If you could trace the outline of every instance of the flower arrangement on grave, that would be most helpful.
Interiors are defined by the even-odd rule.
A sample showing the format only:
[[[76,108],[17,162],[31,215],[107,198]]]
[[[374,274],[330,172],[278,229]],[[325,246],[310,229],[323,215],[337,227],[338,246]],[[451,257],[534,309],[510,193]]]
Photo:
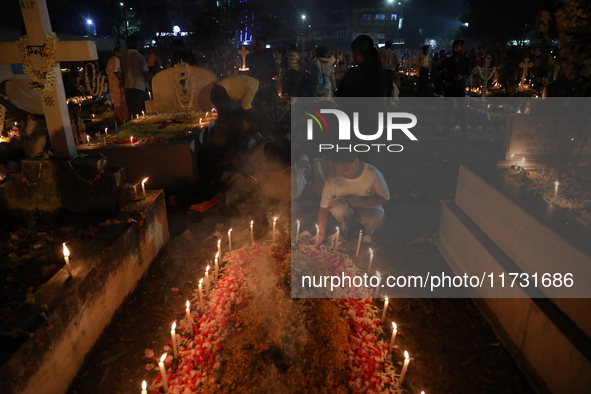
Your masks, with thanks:
[[[192,303],[194,312],[187,311],[186,317],[179,321],[180,331],[164,350],[168,352],[160,366],[160,372],[152,381],[152,394],[159,393],[165,376],[169,393],[258,392],[263,384],[267,391],[358,393],[401,393],[391,357],[387,356],[389,345],[380,340],[381,327],[380,320],[376,318],[377,308],[367,298],[325,299],[299,299],[291,297],[291,251],[268,246],[243,248],[224,255],[225,265],[217,282],[212,274],[208,277],[212,284],[208,296],[205,287],[211,286],[201,281]],[[345,269],[345,275],[353,273],[355,269],[352,261],[343,255],[323,249],[303,252],[313,265],[315,259],[331,258]],[[144,354],[153,361],[145,366],[147,370],[154,369],[158,360],[152,349],[147,349]]]
[[[42,92],[46,92],[52,89],[55,83],[57,62],[56,57],[56,43],[58,39],[54,31],[45,35],[45,43],[41,46],[29,46],[28,35],[21,36],[17,44],[20,50],[21,54],[23,69],[25,74],[30,79],[32,88]],[[43,59],[40,70],[33,67],[32,54],[40,55]]]
[[[98,72],[95,65],[92,63],[87,63],[84,68],[84,73],[83,73],[85,85],[84,84],[85,91],[87,91],[91,96],[96,97],[100,95],[108,90],[107,80],[106,76]]]
[[[151,116],[141,118],[135,121],[129,126],[121,130],[116,134],[111,136],[106,139],[106,144],[126,144],[149,143],[164,142],[177,140],[185,136],[197,127],[200,119],[204,117],[204,113],[196,113],[192,114],[175,115],[171,117],[165,116]]]
[[[190,71],[190,64],[182,62],[174,65],[173,69],[174,71],[174,76],[175,86],[174,84],[176,104],[179,111],[185,111],[193,109],[194,97],[194,78]]]

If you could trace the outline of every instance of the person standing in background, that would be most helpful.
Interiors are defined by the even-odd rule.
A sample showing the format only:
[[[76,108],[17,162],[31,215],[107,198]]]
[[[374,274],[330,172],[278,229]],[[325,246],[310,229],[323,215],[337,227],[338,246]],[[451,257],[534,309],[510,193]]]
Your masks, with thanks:
[[[118,122],[121,124],[128,118],[127,107],[125,96],[123,77],[121,71],[121,59],[124,55],[123,51],[120,47],[116,47],[113,51],[113,56],[108,61],[106,71],[108,77],[109,91]]]

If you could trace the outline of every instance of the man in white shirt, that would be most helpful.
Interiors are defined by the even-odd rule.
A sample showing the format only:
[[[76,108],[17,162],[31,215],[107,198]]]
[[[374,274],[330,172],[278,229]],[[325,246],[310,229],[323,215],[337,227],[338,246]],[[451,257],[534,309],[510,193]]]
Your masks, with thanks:
[[[394,76],[396,71],[399,66],[399,62],[396,54],[392,50],[392,42],[388,40],[385,44],[384,48],[380,49],[379,53],[386,80],[386,97],[392,97],[392,93],[394,80]]]
[[[419,72],[419,96],[427,96],[427,89],[429,81],[429,76],[430,68],[432,60],[429,54],[429,46],[425,44],[422,48],[422,53],[417,59],[416,66]]]
[[[326,228],[329,211],[339,224],[340,228],[346,233],[357,223],[362,224],[364,235],[363,240],[367,243],[371,243],[374,230],[382,226],[385,215],[382,205],[389,200],[390,194],[384,178],[380,171],[370,164],[360,162],[356,154],[348,152],[341,152],[333,159],[336,172],[327,178],[323,190],[318,214],[319,236],[318,244],[323,241],[326,236]],[[315,235],[312,242],[316,242]]]
[[[150,80],[150,76],[148,66],[145,57],[138,52],[139,42],[136,36],[132,35],[127,38],[127,51],[121,60],[121,66],[128,109],[129,114],[133,117],[142,113],[145,109],[145,101],[149,99],[147,92]]]
[[[258,80],[250,76],[239,74],[226,77],[217,82],[212,88],[210,98],[218,112],[219,123],[224,126],[229,126],[233,119],[232,112],[240,105],[243,111],[247,111],[251,110],[253,100],[259,89],[260,84]]]

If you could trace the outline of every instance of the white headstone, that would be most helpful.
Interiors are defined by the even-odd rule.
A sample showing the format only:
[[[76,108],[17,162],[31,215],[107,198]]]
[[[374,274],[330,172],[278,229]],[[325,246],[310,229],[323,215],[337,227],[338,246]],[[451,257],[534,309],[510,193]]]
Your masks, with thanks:
[[[214,106],[210,99],[211,89],[216,80],[215,75],[209,71],[195,66],[185,66],[181,64],[164,70],[156,74],[152,81],[152,100],[146,101],[146,111],[149,113],[167,113],[197,111],[210,111]]]
[[[68,110],[59,61],[73,61],[94,60],[98,58],[95,43],[91,41],[78,41],[62,42],[58,41],[55,45],[55,55],[56,65],[51,69],[45,70],[46,74],[55,73],[55,81],[52,88],[41,92],[41,98],[43,105],[43,109],[54,156],[60,158],[65,158],[76,154],[76,146],[73,135]],[[42,63],[49,56],[46,52],[47,47],[46,38],[52,31],[46,3],[46,0],[23,0],[19,2],[26,28],[28,41],[26,49],[30,55],[32,67],[36,70],[43,70]],[[7,64],[22,64],[22,55],[17,43],[0,43],[0,63]],[[39,80],[44,83],[43,74]]]

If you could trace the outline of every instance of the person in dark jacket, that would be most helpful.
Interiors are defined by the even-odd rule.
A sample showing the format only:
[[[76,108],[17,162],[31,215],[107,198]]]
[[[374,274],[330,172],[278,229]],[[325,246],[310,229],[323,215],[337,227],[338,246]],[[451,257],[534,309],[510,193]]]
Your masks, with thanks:
[[[385,97],[385,81],[384,74],[379,54],[375,47],[372,39],[366,35],[359,35],[351,44],[352,58],[358,66],[348,70],[343,77],[335,95],[339,97]]]

